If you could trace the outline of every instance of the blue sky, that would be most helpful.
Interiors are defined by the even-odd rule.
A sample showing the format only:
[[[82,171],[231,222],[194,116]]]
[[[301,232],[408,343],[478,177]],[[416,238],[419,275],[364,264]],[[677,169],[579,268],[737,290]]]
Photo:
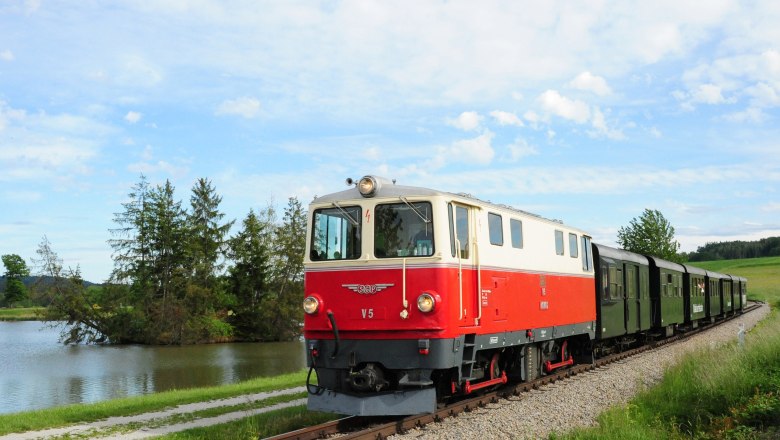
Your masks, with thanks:
[[[0,254],[15,253],[30,261],[44,233],[68,267],[79,265],[87,280],[106,280],[112,267],[109,229],[127,194],[143,172],[154,184],[170,179],[185,205],[196,178],[208,177],[223,197],[222,211],[239,222],[251,208],[285,204],[291,195],[308,204],[314,196],[344,189],[344,178],[376,173],[403,183],[471,194],[561,220],[591,232],[596,241],[613,245],[617,230],[647,208],[660,210],[673,225],[684,252],[709,242],[780,235],[780,3],[773,1],[540,2],[394,1],[82,1],[5,1],[0,4]]]

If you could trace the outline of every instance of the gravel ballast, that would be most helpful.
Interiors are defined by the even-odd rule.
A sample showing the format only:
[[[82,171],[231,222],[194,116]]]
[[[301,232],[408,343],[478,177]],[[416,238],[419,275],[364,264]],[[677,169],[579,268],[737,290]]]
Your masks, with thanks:
[[[751,329],[769,313],[769,307],[764,305],[758,309],[684,341],[676,342],[648,352],[548,385],[536,390],[454,417],[391,437],[395,440],[416,439],[478,438],[482,440],[514,438],[546,438],[553,432],[563,433],[576,427],[594,426],[598,415],[609,407],[627,403],[639,390],[658,383],[668,367],[677,363],[684,355],[704,346],[712,346],[737,340],[738,324],[744,324],[746,329]]]

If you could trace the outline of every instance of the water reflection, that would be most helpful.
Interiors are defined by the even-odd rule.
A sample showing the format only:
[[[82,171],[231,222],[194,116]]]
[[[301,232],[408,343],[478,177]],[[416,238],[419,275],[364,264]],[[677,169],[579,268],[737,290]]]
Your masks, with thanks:
[[[305,366],[305,355],[303,342],[270,343],[220,344],[178,347],[120,346],[64,346],[57,343],[58,330],[45,327],[41,322],[0,322],[0,413],[6,413],[76,403],[84,403],[167,390],[232,383],[261,376],[270,376],[299,370]]]

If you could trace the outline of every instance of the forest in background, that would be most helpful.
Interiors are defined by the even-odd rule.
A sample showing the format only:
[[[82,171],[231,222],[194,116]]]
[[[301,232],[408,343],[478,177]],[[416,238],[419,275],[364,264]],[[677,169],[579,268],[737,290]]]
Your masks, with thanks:
[[[736,241],[708,243],[703,246],[698,247],[696,251],[685,254],[687,260],[692,262],[701,261],[710,261],[780,256],[780,237],[769,237],[754,241]]]
[[[120,212],[116,213],[109,243],[113,250],[114,269],[109,280],[99,286],[83,281],[79,268],[64,268],[53,246],[44,235],[33,258],[23,297],[14,298],[17,305],[46,305],[44,320],[62,323],[62,342],[168,344],[186,344],[231,341],[268,341],[291,340],[299,337],[302,323],[303,277],[306,213],[297,198],[290,198],[279,220],[272,204],[258,211],[250,210],[234,235],[228,235],[235,220],[226,221],[219,207],[222,200],[208,179],[199,179],[192,188],[188,207],[176,198],[170,181],[152,187],[143,175],[131,190]]]

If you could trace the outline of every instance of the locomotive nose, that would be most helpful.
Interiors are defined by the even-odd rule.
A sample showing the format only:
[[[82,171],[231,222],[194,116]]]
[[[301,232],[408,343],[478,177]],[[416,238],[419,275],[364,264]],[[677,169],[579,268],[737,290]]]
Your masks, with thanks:
[[[348,384],[354,391],[365,392],[379,392],[389,384],[384,378],[384,374],[381,368],[372,363],[368,363],[363,369],[355,372],[351,372],[347,379]]]

